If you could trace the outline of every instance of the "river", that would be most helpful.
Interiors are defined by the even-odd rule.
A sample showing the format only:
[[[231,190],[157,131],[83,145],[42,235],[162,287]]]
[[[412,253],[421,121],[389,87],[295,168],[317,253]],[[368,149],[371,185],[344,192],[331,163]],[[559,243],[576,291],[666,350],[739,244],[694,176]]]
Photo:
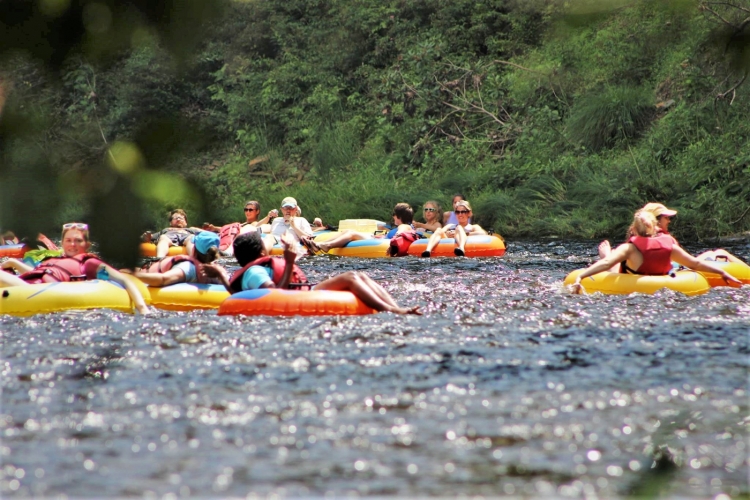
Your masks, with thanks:
[[[499,259],[357,259],[314,257],[302,263],[312,282],[350,269],[363,270],[381,282],[401,304],[422,306],[424,317],[376,314],[362,317],[218,317],[215,312],[158,312],[149,318],[106,311],[58,313],[23,318],[1,317],[2,378],[0,493],[5,497],[144,497],[148,498],[278,496],[513,496],[595,498],[660,495],[726,499],[748,494],[748,366],[750,319],[750,288],[719,288],[697,298],[666,291],[650,296],[569,295],[559,290],[564,275],[592,260],[596,242],[511,242],[507,255]],[[746,260],[750,259],[750,241],[725,247]]]

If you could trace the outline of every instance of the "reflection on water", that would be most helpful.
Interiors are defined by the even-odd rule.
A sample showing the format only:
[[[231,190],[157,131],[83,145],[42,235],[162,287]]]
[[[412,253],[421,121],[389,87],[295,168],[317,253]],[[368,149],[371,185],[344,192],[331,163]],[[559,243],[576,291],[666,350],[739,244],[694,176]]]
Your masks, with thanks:
[[[559,292],[564,275],[593,259],[594,244],[514,244],[503,259],[424,259],[364,260],[317,257],[302,263],[312,282],[349,269],[366,270],[404,304],[420,304],[426,315],[309,318],[219,317],[213,312],[177,313],[163,311],[147,319],[109,312],[71,313],[0,319],[2,335],[1,489],[3,496],[137,496],[354,495],[503,495],[577,497],[663,494],[702,497],[747,494],[748,365],[750,317],[750,289],[716,289],[707,295],[689,298],[669,291],[652,296],[572,296]],[[729,250],[748,259],[750,245],[738,243]]]

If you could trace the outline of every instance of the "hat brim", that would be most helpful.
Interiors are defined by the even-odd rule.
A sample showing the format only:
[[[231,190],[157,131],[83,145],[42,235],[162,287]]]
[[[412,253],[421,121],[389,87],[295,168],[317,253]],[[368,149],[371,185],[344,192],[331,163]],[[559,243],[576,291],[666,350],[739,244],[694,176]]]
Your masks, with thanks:
[[[280,207],[285,208],[296,208],[297,206],[298,205],[284,204]]]
[[[677,213],[677,211],[668,209],[659,213],[659,216],[665,215],[668,216],[675,216]]]

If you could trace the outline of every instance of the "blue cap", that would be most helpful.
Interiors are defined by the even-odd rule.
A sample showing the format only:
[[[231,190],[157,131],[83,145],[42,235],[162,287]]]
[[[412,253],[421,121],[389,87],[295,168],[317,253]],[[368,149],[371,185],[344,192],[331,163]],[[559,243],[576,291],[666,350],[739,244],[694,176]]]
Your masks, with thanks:
[[[215,233],[210,231],[202,231],[194,236],[193,242],[196,250],[202,254],[206,254],[211,247],[214,246],[218,248],[220,244],[220,240],[219,236]]]

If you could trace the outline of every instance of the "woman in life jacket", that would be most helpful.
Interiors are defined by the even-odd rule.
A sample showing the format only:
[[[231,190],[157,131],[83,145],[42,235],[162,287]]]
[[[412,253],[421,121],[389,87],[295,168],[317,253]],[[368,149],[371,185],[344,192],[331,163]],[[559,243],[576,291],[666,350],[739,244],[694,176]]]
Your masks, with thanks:
[[[694,270],[715,273],[721,275],[725,281],[741,286],[742,282],[738,280],[724,270],[705,261],[698,260],[680,247],[670,235],[658,232],[658,225],[655,216],[651,212],[641,209],[635,215],[631,229],[634,234],[627,242],[619,246],[602,259],[593,264],[577,276],[576,281],[571,285],[573,293],[580,293],[581,287],[580,281],[585,278],[611,269],[620,264],[621,272],[645,275],[667,275],[672,269],[672,261]]]
[[[162,287],[180,283],[201,283],[206,284],[210,283],[221,284],[220,280],[207,277],[203,270],[204,264],[212,263],[218,258],[220,239],[217,234],[209,231],[203,231],[195,236],[192,255],[181,255],[166,257],[153,263],[146,268],[136,271],[135,276],[148,285],[156,287]],[[228,277],[223,267],[217,266],[218,272],[222,272]]]
[[[438,229],[442,227],[443,213],[440,204],[436,201],[430,200],[425,203],[423,209],[423,217],[425,222],[414,222],[413,224],[419,234],[424,235],[425,233],[432,234]]]
[[[127,281],[121,273],[99,259],[96,255],[89,253],[90,245],[88,225],[83,223],[69,223],[63,225],[61,241],[63,256],[48,258],[35,267],[28,266],[22,262],[12,259],[3,264],[3,269],[14,269],[22,274],[18,276],[0,271],[0,287],[11,287],[32,284],[104,279],[116,282],[123,286],[130,296],[135,305],[136,311],[142,314],[148,314],[149,310],[137,288],[131,282]]]
[[[476,224],[470,224],[472,213],[471,207],[468,201],[464,200],[457,200],[454,205],[454,212],[458,222],[457,224],[448,224],[440,228],[431,236],[426,249],[421,255],[423,257],[430,257],[432,251],[439,243],[442,238],[454,238],[455,242],[454,254],[457,256],[465,256],[465,247],[468,235],[486,235],[487,233],[482,227]]]
[[[204,266],[208,274],[221,279],[229,293],[262,288],[276,288],[287,289],[294,285],[307,283],[306,277],[299,267],[294,264],[297,254],[293,249],[296,242],[287,235],[283,235],[281,240],[284,250],[283,257],[269,257],[258,232],[242,235],[236,238],[234,244],[234,254],[241,268],[228,280],[222,275],[214,263]],[[312,286],[306,285],[302,289],[350,291],[372,309],[400,314],[421,314],[418,307],[407,308],[399,306],[388,292],[364,273],[349,271]]]
[[[678,241],[669,233],[669,225],[677,215],[677,211],[669,208],[662,204],[650,202],[643,206],[641,210],[653,214],[657,221],[656,232],[660,235],[667,235],[671,237],[675,245],[679,245]],[[723,249],[705,251],[695,257],[699,260],[737,262],[742,263],[743,261]],[[612,250],[609,240],[604,240],[599,244],[598,251],[600,259],[607,257]],[[626,241],[630,238],[635,235],[633,224],[627,230]],[[619,272],[619,264],[617,264],[609,271],[614,272]]]

